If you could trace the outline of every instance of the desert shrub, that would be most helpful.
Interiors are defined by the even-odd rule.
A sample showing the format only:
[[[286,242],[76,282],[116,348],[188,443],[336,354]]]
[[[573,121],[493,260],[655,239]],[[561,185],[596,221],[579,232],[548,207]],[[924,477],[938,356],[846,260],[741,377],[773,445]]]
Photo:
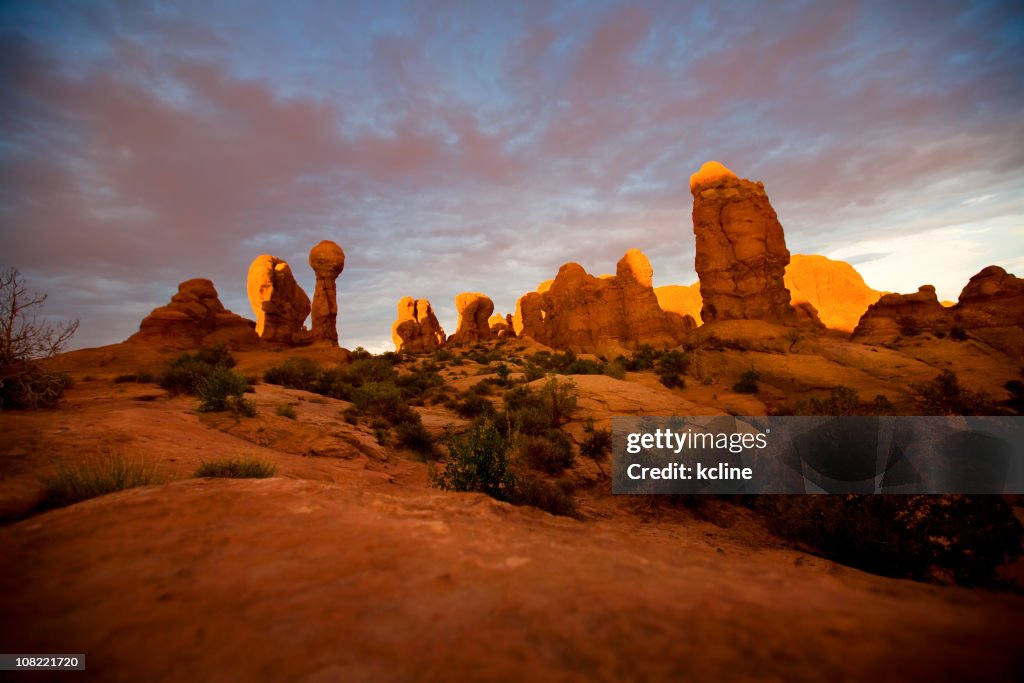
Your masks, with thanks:
[[[536,390],[528,386],[515,387],[505,393],[505,409],[506,421],[517,431],[531,435],[541,435],[549,429],[558,428],[569,421],[576,408],[575,386],[572,382],[560,381],[556,378],[551,378],[542,388]]]
[[[279,404],[275,410],[275,414],[292,420],[297,420],[297,415],[296,410],[289,404]]]
[[[529,361],[524,369],[524,377],[527,382],[532,382],[545,377],[546,371],[541,367]]]
[[[461,417],[471,419],[485,415],[491,415],[496,412],[492,403],[486,398],[478,394],[470,392],[465,395],[461,400],[455,402],[453,410]]]
[[[871,403],[861,403],[859,394],[852,388],[841,385],[831,389],[828,398],[812,398],[799,400],[791,411],[791,415],[807,416],[892,415],[896,410],[895,405],[884,396],[878,394]]]
[[[373,354],[364,348],[360,346],[350,352],[350,361],[354,361],[373,358]]]
[[[160,484],[165,481],[165,476],[156,466],[142,461],[129,460],[117,454],[107,454],[91,458],[78,464],[71,465],[60,463],[54,475],[43,478],[44,494],[39,508],[46,509],[66,506],[88,499],[130,488]]]
[[[682,375],[688,367],[690,360],[686,353],[675,350],[670,350],[661,354],[656,363],[655,368],[661,383],[668,388],[685,388],[685,381]]]
[[[966,341],[969,337],[969,336],[965,328],[959,325],[954,325],[950,330],[949,335],[952,340],[959,341]]]
[[[752,368],[742,374],[740,378],[733,386],[733,390],[738,393],[756,394],[759,390],[758,383],[761,374]]]
[[[266,478],[273,477],[276,473],[276,465],[270,462],[249,458],[233,458],[210,461],[203,461],[194,474],[198,478]]]
[[[956,374],[949,370],[944,370],[931,382],[913,387],[921,394],[924,401],[923,414],[930,415],[984,415],[993,413],[995,407],[984,395],[967,389],[961,385]]]
[[[574,517],[578,514],[576,505],[567,484],[561,482],[551,483],[530,475],[522,475],[517,478],[511,502],[516,505],[523,505],[535,507],[554,515]]]
[[[199,380],[196,390],[196,394],[200,401],[199,411],[204,412],[216,412],[230,409],[235,412],[249,415],[250,411],[245,404],[251,402],[244,399],[243,394],[247,390],[248,384],[244,376],[234,372],[223,366],[215,366],[210,372]],[[254,404],[251,412],[255,412]]]
[[[263,379],[268,383],[290,388],[311,391],[315,388],[322,379],[325,371],[319,363],[310,359],[302,358],[290,358],[283,363],[265,370]]]
[[[1009,409],[1018,414],[1024,414],[1024,383],[1020,380],[1010,380],[1004,384],[1004,388],[1011,393],[1011,398],[1004,403]]]
[[[351,400],[361,414],[378,417],[391,423],[410,418],[415,414],[403,399],[400,389],[392,382],[370,382],[355,389],[352,394]]]
[[[595,429],[591,428],[580,445],[580,454],[596,461],[602,461],[612,450],[612,434],[611,430],[605,429]]]
[[[65,390],[71,386],[71,379],[65,374],[49,369],[49,360],[63,351],[78,327],[78,320],[62,323],[56,327],[39,319],[41,309],[48,296],[30,293],[17,268],[9,268],[0,274],[0,408],[29,408],[50,407],[57,403]]]
[[[416,419],[405,420],[395,425],[395,433],[398,444],[411,450],[423,456],[430,461],[437,458],[437,448],[434,440],[422,423],[417,413]]]
[[[631,358],[627,359],[620,357],[627,371],[635,372],[649,370],[654,368],[658,355],[654,348],[646,344],[640,346],[633,354]]]
[[[431,363],[424,363],[410,372],[397,376],[394,380],[401,390],[403,397],[409,401],[419,401],[430,390],[443,385],[444,381],[438,372],[437,366]],[[387,381],[382,376],[381,381]]]
[[[217,369],[228,370],[236,365],[236,361],[231,354],[229,349],[222,345],[199,350],[193,354],[183,353],[173,361],[160,379],[160,385],[172,393],[181,393],[198,394],[202,382]]]
[[[620,357],[604,365],[602,373],[612,378],[621,380],[625,378],[626,368]]]
[[[444,490],[466,492],[481,492],[499,500],[510,501],[514,494],[516,478],[512,470],[508,442],[492,421],[482,420],[473,423],[464,434],[447,433],[442,439],[449,452],[444,471],[439,472],[431,466],[430,475],[431,484]]]
[[[521,435],[517,440],[517,448],[521,462],[530,467],[551,474],[559,474],[573,465],[574,458],[571,442],[565,433],[557,429],[548,429],[541,435],[536,436],[527,434]]]
[[[927,495],[782,495],[753,497],[754,508],[764,514],[773,530],[784,537],[803,543],[835,560],[883,575],[924,579],[950,580],[969,585],[989,583],[999,565],[1020,555],[1022,530],[1008,503],[998,496]]]

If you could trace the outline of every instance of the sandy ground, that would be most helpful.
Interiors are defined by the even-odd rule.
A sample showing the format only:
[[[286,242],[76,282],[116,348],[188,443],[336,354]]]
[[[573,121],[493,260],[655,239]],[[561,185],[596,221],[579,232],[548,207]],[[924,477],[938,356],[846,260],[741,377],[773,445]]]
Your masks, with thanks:
[[[687,512],[608,495],[609,483],[582,462],[576,471],[582,520],[562,518],[468,494],[443,493],[427,486],[426,464],[379,446],[368,428],[349,425],[339,415],[348,404],[265,384],[256,386],[257,418],[197,414],[193,397],[168,398],[155,384],[113,383],[116,374],[162,363],[164,358],[122,347],[80,354],[72,366],[79,380],[58,410],[0,413],[0,514],[10,520],[26,512],[41,492],[40,477],[63,463],[110,451],[159,465],[170,479],[165,485],[125,491],[0,526],[0,650],[7,652],[79,652],[88,655],[84,680],[122,681],[687,680],[815,681],[1024,680],[1024,595],[934,585],[874,576],[783,547],[744,510],[721,514],[710,523]],[[719,410],[711,402],[715,386],[669,392],[642,375],[623,382],[604,377],[577,378],[581,411],[602,420],[613,414]],[[257,457],[276,463],[279,476],[264,480],[190,479],[202,460],[235,456]],[[279,354],[241,357],[243,372],[277,361]],[[436,432],[452,415],[430,408],[424,420]],[[876,378],[881,366],[841,348],[835,352],[851,354]],[[296,408],[297,421],[274,414],[283,402]],[[742,366],[746,358],[724,356],[716,362]],[[69,674],[38,674],[38,680],[65,680]],[[744,409],[746,397],[721,394]],[[810,381],[806,366],[794,381]]]

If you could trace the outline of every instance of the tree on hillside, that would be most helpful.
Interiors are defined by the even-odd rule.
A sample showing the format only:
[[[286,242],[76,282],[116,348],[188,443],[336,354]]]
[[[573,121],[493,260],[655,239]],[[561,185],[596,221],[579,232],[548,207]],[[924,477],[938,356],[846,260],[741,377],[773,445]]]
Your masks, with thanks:
[[[55,404],[70,381],[66,375],[49,370],[45,361],[62,352],[78,328],[79,320],[67,321],[54,325],[41,318],[40,313],[48,295],[31,293],[17,269],[12,267],[0,273],[0,409],[15,407],[36,408]]]

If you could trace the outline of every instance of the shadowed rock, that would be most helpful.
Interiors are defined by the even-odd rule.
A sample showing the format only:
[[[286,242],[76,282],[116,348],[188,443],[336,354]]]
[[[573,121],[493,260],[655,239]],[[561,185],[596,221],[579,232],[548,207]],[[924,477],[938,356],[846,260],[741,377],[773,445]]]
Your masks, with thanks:
[[[198,278],[182,282],[169,304],[155,309],[141,322],[139,331],[128,339],[178,348],[192,348],[222,343],[235,348],[247,347],[258,343],[259,339],[255,331],[255,323],[224,308],[211,280]]]

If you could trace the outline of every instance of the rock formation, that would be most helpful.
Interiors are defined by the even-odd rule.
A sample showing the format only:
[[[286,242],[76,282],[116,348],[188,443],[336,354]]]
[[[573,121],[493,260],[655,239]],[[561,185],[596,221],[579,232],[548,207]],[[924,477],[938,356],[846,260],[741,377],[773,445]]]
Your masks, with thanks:
[[[305,319],[309,316],[311,309],[309,298],[296,281],[286,261],[265,253],[257,257],[249,268],[247,283],[248,298],[256,316],[256,333],[265,341],[278,343],[297,344],[309,341],[309,335],[304,326]]]
[[[1016,277],[997,266],[988,266],[971,278],[961,293],[957,305],[951,309],[956,323],[992,346],[1016,358],[1024,356],[1024,279]]]
[[[324,240],[317,244],[309,253],[309,263],[316,275],[316,282],[311,311],[312,315],[312,337],[316,340],[324,340],[337,345],[338,341],[337,324],[337,303],[336,280],[343,270],[345,263],[345,253],[334,241]]]
[[[400,300],[398,304],[398,317],[392,327],[392,338],[397,351],[405,351],[415,353],[429,352],[435,350],[445,342],[445,334],[438,321],[428,300],[424,299],[417,299],[407,296]]]
[[[211,280],[206,279],[193,279],[180,283],[177,292],[167,305],[155,309],[141,322],[139,331],[128,339],[177,348],[194,348],[214,345],[221,343],[236,348],[251,346],[259,342],[254,323],[224,308]]]
[[[459,317],[457,331],[447,340],[452,344],[468,344],[493,338],[489,322],[490,317],[494,310],[494,304],[490,298],[480,293],[467,293],[459,294],[456,298],[456,307]]]
[[[855,329],[853,338],[863,341],[877,341],[890,340],[902,334],[912,335],[925,331],[933,331],[950,326],[952,322],[951,309],[944,308],[938,301],[934,286],[930,285],[923,285],[913,294],[890,293],[883,296],[868,308]]]
[[[1024,279],[1018,278],[997,266],[988,266],[972,277],[961,293],[958,302],[952,307],[943,306],[938,300],[934,288],[929,285],[922,286],[916,294],[887,294],[868,309],[855,330],[853,338],[863,342],[880,342],[891,341],[900,336],[913,336],[922,332],[943,335],[954,333],[954,328],[979,339],[1015,358],[1024,358]]]
[[[627,252],[618,263],[616,275],[602,278],[590,275],[577,263],[564,264],[547,290],[528,293],[519,299],[513,325],[517,333],[555,348],[613,356],[646,344],[664,348],[677,345],[695,324],[691,318],[662,310],[652,285],[653,271],[644,253],[634,249]]]
[[[701,322],[700,316],[703,303],[700,294],[700,283],[696,282],[689,286],[669,285],[655,288],[655,293],[659,304],[663,310],[682,316],[690,316],[698,326]]]
[[[782,228],[764,190],[763,184],[741,179],[717,161],[706,162],[690,180],[690,188],[694,199],[693,226],[696,242],[695,267],[699,278],[703,305],[701,317],[704,323],[732,319],[756,319],[784,323],[797,320],[782,278],[790,259]]]
[[[878,301],[882,293],[869,287],[858,272],[848,263],[830,259],[820,255],[798,255],[794,254],[785,272],[784,283],[790,294],[792,304],[796,307],[806,304],[812,305],[825,327],[852,333],[870,305]]]
[[[499,338],[513,338],[517,335],[514,330],[512,315],[501,316],[500,314],[494,314],[488,320],[492,336]]]

